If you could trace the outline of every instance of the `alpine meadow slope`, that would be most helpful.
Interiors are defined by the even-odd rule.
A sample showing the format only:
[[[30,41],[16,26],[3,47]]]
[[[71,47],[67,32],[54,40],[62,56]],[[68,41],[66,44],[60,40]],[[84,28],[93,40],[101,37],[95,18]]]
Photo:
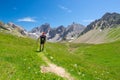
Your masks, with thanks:
[[[53,43],[47,44],[47,49],[45,50],[48,52],[44,54],[50,59],[50,60],[56,64],[65,68],[67,68],[65,69],[79,80],[119,80],[120,78],[120,58],[119,60],[120,54],[120,41],[115,41],[117,42],[102,44],[95,44],[97,45],[89,44],[73,44],[66,43],[62,44],[58,43]]]
[[[49,65],[38,55],[44,54],[50,61],[58,66],[60,66],[62,67],[74,77],[75,77],[75,80],[102,80],[118,80],[120,79],[119,74],[120,76],[120,58],[119,60],[120,54],[120,41],[112,42],[114,43],[99,44],[95,45],[91,44],[84,44],[64,43],[46,43],[46,47],[44,52],[40,53],[41,52],[36,52],[37,46],[36,41],[33,40],[28,38],[24,38],[2,33],[0,33],[0,78],[2,80],[66,80],[66,79],[56,75],[56,74],[48,72],[49,73],[42,73],[40,67],[45,65],[45,66]]]

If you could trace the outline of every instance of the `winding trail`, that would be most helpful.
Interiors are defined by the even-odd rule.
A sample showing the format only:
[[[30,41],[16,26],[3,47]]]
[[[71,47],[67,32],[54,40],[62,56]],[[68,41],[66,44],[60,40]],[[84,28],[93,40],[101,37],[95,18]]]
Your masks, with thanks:
[[[63,68],[59,66],[58,66],[50,61],[44,54],[45,53],[39,53],[41,54],[37,54],[49,65],[47,66],[40,66],[42,74],[43,73],[45,73],[50,72],[62,77],[67,79],[68,80],[74,80],[76,79],[69,74],[71,73],[69,73]]]

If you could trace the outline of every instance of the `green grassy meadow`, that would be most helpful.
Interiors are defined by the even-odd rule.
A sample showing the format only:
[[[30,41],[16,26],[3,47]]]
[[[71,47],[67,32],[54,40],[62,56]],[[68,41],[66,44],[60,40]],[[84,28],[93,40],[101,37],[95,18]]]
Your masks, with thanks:
[[[118,26],[114,26],[114,28],[111,28],[108,33],[106,39],[107,37],[107,41],[111,41],[109,40],[113,41],[120,40],[120,25],[116,25]]]
[[[113,42],[111,43],[99,44],[95,45],[91,44],[83,44],[63,43],[46,43],[45,47],[46,47],[44,52],[40,53],[36,52],[37,46],[36,41],[31,39],[27,38],[18,37],[7,34],[0,33],[0,80],[66,80],[52,73],[41,73],[40,68],[41,65],[48,65],[42,59],[42,58],[37,55],[40,54],[45,54],[46,57],[51,60],[51,62],[55,63],[56,65],[61,66],[67,70],[72,76],[76,78],[76,80],[120,80],[120,41]]]
[[[117,42],[102,44],[95,45],[81,44],[70,44],[66,43],[62,44],[57,43],[53,43],[46,45],[48,46],[46,50],[47,51],[46,56],[52,61],[56,64],[60,66],[62,66],[70,73],[79,80],[120,80],[120,47],[120,41],[117,41]]]
[[[38,52],[36,52],[36,42],[34,40],[25,38],[22,38],[11,35],[0,33],[0,80],[62,80],[64,79],[60,77],[55,75],[55,74],[50,73],[46,73],[46,74],[41,73],[40,68],[41,65],[46,65],[46,63],[38,56]]]

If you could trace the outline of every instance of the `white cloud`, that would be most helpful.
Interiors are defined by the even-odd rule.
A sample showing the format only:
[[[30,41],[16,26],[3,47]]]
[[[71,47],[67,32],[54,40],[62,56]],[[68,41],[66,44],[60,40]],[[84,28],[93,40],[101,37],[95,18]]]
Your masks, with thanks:
[[[58,5],[59,8],[63,10],[69,12],[67,13],[71,13],[73,11],[68,8],[62,5]]]
[[[36,20],[34,18],[30,17],[25,17],[17,20],[20,22],[36,22]]]

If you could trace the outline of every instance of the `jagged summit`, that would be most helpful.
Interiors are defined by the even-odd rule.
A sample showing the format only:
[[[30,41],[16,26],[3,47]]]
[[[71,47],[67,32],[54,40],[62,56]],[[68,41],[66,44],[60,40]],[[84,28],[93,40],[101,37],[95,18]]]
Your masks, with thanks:
[[[120,14],[115,12],[111,13],[108,12],[106,13],[102,16],[102,19],[106,20],[110,18],[112,18],[116,19],[120,17]]]
[[[50,29],[50,24],[46,23],[44,24],[43,24],[40,26],[34,28],[29,32],[33,33],[37,33],[44,32],[48,33],[48,32],[51,28]]]
[[[83,34],[93,29],[98,29],[105,30],[103,29],[114,27],[114,25],[116,25],[120,24],[120,14],[118,13],[114,13],[116,12],[112,13],[106,13],[102,16],[103,17],[99,19],[94,21],[87,26],[86,29],[80,34]]]

